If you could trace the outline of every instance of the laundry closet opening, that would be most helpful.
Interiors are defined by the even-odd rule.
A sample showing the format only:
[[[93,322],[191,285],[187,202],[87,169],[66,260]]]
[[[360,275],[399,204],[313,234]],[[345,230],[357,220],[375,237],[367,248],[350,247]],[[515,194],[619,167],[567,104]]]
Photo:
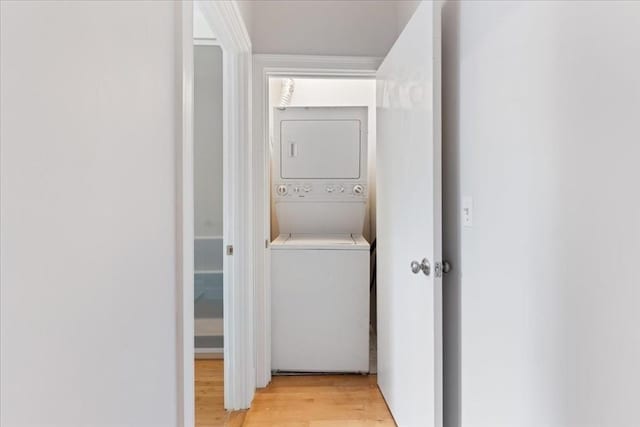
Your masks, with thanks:
[[[342,78],[298,76],[269,77],[268,84],[270,240],[271,256],[270,270],[271,290],[271,370],[273,374],[302,373],[376,373],[376,285],[375,281],[376,251],[376,119],[376,81],[372,78]]]

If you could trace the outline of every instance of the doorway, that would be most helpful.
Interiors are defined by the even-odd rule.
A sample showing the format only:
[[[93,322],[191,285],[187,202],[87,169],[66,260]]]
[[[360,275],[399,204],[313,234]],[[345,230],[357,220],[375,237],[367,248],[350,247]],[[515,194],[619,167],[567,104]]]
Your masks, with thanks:
[[[194,30],[194,124],[193,182],[194,186],[194,280],[195,414],[196,426],[222,424],[227,415],[224,409],[224,363],[223,359],[224,337],[224,309],[223,305],[224,273],[224,252],[223,149],[223,55],[222,48],[212,34],[202,34],[201,26],[195,25]],[[198,23],[199,14],[194,14],[194,23]]]
[[[281,75],[268,79],[269,143],[271,184],[269,193],[272,290],[272,371],[349,372],[376,373],[375,300],[375,198],[375,178],[376,86],[373,78],[351,77]],[[274,189],[283,183],[298,193],[281,196]],[[314,333],[288,327],[303,320]],[[336,270],[338,276],[332,281],[322,272],[329,266]],[[292,271],[289,266],[293,258],[303,266],[300,272]],[[299,286],[295,276],[306,277],[304,286]],[[292,296],[303,289],[309,290],[309,295]],[[292,354],[289,345],[305,347]],[[318,141],[305,140],[312,134],[318,135]],[[353,187],[361,188],[362,193],[350,194]],[[283,142],[297,136],[297,142]],[[322,277],[317,284],[313,283],[314,277]],[[308,204],[315,214],[305,209]]]
[[[249,81],[250,43],[237,10],[227,2],[199,1],[176,4],[181,16],[179,39],[181,55],[177,64],[178,90],[182,95],[181,107],[177,112],[180,116],[179,140],[176,163],[178,212],[177,254],[179,287],[177,312],[178,320],[178,415],[182,425],[191,426],[196,424],[196,357],[217,365],[216,370],[206,369],[201,371],[217,376],[215,393],[205,392],[201,403],[206,408],[214,408],[224,417],[231,411],[248,408],[255,390],[252,320],[252,275],[244,266],[249,263],[252,251],[251,228],[246,226],[250,202],[250,193],[246,177],[249,173]],[[208,386],[213,381],[205,380]]]
[[[194,311],[195,337],[194,342],[196,359],[222,359],[223,349],[223,291],[224,275],[223,268],[224,250],[223,227],[223,140],[222,123],[223,119],[222,102],[222,48],[212,39],[195,39],[194,44],[194,220],[195,226],[194,249]]]
[[[375,106],[375,72],[380,62],[377,58],[319,57],[264,55],[254,55],[254,113],[262,110],[262,114],[254,114],[253,148],[254,152],[254,191],[259,192],[254,199],[254,226],[256,231],[255,278],[261,285],[256,288],[256,376],[258,387],[264,387],[271,381],[272,357],[271,339],[272,301],[271,267],[272,263],[271,243],[279,231],[271,198],[271,154],[269,142],[271,138],[272,109],[281,99],[283,79],[291,79],[298,85],[291,97],[292,105],[343,106]],[[367,237],[371,237],[371,223],[375,227],[375,215],[370,215],[371,207],[375,207],[375,189],[374,196],[370,198],[367,210]],[[369,109],[371,135],[375,138],[375,107]],[[375,164],[375,150],[371,150],[372,163]],[[376,175],[372,172],[367,179],[371,179]]]

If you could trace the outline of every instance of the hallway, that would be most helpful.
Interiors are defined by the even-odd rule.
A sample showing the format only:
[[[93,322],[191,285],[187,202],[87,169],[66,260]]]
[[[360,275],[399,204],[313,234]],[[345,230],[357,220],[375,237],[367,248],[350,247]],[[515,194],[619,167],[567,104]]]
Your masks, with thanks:
[[[376,377],[360,375],[316,376],[285,376],[275,377],[267,388],[258,390],[250,410],[246,412],[226,413],[222,407],[223,381],[222,360],[196,360],[196,427],[230,426],[235,427],[265,427],[269,426],[290,427],[333,427],[396,426],[376,385]]]

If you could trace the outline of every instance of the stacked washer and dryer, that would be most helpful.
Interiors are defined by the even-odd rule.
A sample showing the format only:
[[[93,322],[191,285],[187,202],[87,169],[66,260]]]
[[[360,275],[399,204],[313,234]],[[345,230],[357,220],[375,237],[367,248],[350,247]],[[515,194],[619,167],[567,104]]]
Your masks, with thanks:
[[[272,344],[272,371],[277,372],[369,372],[369,244],[363,236],[367,205],[367,107],[289,107],[274,109],[272,160],[272,193],[280,235],[272,242]]]

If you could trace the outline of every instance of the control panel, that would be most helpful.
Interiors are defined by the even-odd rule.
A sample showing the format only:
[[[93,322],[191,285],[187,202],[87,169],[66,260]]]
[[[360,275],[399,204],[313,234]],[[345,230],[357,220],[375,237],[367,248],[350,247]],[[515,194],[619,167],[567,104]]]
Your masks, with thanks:
[[[305,198],[330,200],[335,199],[366,199],[366,186],[364,183],[350,181],[346,182],[288,182],[275,184],[274,191],[277,199],[292,199],[296,198],[301,199]]]

